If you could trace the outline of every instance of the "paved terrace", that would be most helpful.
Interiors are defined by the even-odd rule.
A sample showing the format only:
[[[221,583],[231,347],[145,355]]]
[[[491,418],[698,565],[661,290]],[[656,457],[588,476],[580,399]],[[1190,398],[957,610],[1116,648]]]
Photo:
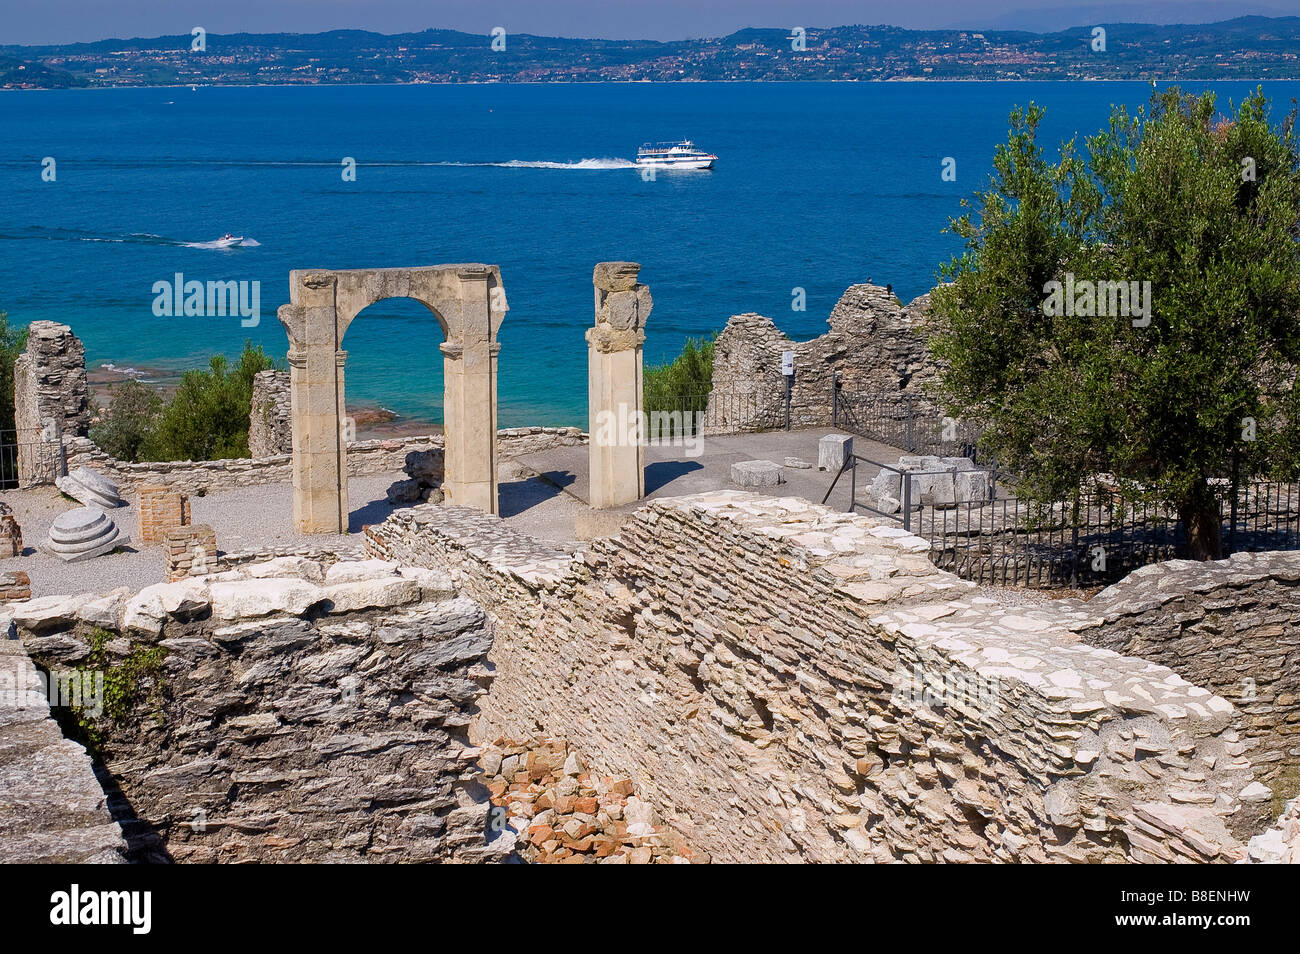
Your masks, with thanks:
[[[352,478],[349,487],[351,510],[348,535],[302,535],[292,528],[292,488],[287,482],[224,490],[190,498],[193,523],[213,526],[220,550],[231,553],[277,547],[310,547],[342,553],[361,552],[360,529],[383,521],[396,509],[386,501],[386,487],[407,475],[394,473]],[[819,504],[834,476],[816,469],[818,440],[832,429],[801,430],[705,437],[699,444],[646,447],[646,489],[649,498],[680,496],[730,488],[730,464],[741,460],[767,459],[781,465],[786,457],[797,457],[813,465],[810,469],[783,468],[787,483],[771,490],[776,496],[796,496]],[[84,562],[67,564],[39,550],[56,515],[78,505],[51,486],[2,493],[24,531],[24,556],[0,560],[0,570],[24,570],[31,576],[33,597],[83,592],[105,592],[121,585],[137,589],[161,581],[166,560],[160,545],[145,546],[136,538],[124,550]],[[507,523],[544,540],[576,544],[575,519],[588,510],[587,447],[562,447],[500,462],[500,513]],[[877,460],[894,460],[904,451],[855,437],[855,452]],[[137,519],[133,497],[110,514],[123,533],[135,538]],[[837,487],[827,506],[844,510],[850,496],[847,476]],[[859,484],[872,478],[878,468],[860,469]]]

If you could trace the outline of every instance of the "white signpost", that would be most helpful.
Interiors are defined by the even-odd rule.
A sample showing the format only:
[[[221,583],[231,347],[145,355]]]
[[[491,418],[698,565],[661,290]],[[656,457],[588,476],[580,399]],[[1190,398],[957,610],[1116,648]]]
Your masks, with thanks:
[[[790,430],[790,412],[794,374],[794,350],[785,350],[782,354],[782,373],[785,377],[786,386],[785,401],[785,430]]]

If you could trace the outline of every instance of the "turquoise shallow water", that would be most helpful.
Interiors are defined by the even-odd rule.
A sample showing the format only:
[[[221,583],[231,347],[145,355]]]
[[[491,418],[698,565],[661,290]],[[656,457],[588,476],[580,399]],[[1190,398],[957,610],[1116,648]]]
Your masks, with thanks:
[[[1047,142],[1100,129],[1113,103],[1141,104],[1151,89],[1143,83],[677,84],[154,89],[2,93],[0,99],[0,307],[17,323],[43,318],[68,322],[86,342],[89,362],[179,369],[204,365],[211,352],[236,353],[247,336],[282,358],[288,343],[273,313],[286,298],[291,267],[366,267],[478,261],[500,264],[511,310],[501,331],[500,423],[584,423],[587,328],[592,320],[591,266],[601,260],[637,260],[656,300],[647,331],[647,360],[670,359],[686,337],[718,331],[733,312],[764,312],[795,338],[816,335],[845,287],[869,279],[891,284],[905,301],[931,288],[939,265],[959,248],[943,229],[963,198],[986,180],[993,148],[1005,135],[1008,110],[1031,99],[1047,105]],[[382,302],[365,311],[346,336],[348,400],[382,404],[409,418],[441,420],[441,332],[425,308],[406,300]],[[261,323],[245,329],[236,317],[155,317],[153,285],[179,273],[190,279],[261,281]],[[686,137],[722,157],[713,172],[664,173],[647,183],[629,163],[640,142]],[[1265,85],[1279,112],[1300,90],[1295,82]],[[209,244],[225,232],[249,237],[247,246],[222,251]],[[1242,98],[1249,84],[1216,84],[1221,100]],[[340,162],[347,155],[358,161],[356,182],[342,182]],[[940,180],[943,157],[956,159],[957,181]],[[55,158],[57,179],[41,181],[42,158]],[[791,310],[796,287],[806,292],[806,311]]]

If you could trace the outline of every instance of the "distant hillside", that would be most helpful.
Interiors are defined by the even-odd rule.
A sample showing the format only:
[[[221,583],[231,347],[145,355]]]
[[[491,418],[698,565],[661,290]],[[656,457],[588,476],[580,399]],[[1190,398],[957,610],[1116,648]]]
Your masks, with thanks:
[[[40,63],[15,58],[10,56],[0,55],[0,88],[64,88],[87,85],[87,80],[62,70],[54,69]]]
[[[23,59],[0,75],[0,85],[57,86],[78,85],[412,83],[638,81],[1001,79],[1136,79],[1181,80],[1300,78],[1300,17],[1249,17],[1199,25],[1105,24],[1105,51],[1094,51],[1092,24],[1046,34],[1017,31],[909,30],[886,26],[807,28],[804,49],[795,50],[788,29],[746,29],[721,38],[669,42],[577,39],[508,34],[504,51],[494,51],[488,36],[441,30],[389,35],[360,31],[334,31],[316,34],[208,34],[204,52],[191,52],[191,36],[121,39],[58,46],[0,47],[0,69]]]

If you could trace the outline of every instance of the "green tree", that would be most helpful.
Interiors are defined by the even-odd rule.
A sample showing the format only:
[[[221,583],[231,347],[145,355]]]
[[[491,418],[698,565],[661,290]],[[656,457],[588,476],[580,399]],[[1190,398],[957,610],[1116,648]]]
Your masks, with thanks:
[[[247,341],[238,362],[232,367],[223,355],[211,357],[208,371],[186,371],[174,396],[163,409],[141,451],[147,460],[211,460],[250,456],[248,436],[253,377],[258,371],[274,369],[276,364],[259,345],[255,348]]]
[[[9,324],[6,312],[0,311],[0,430],[13,430],[15,426],[14,383],[14,365],[17,358],[25,349],[28,331],[26,327],[15,328]]]
[[[163,407],[163,399],[156,390],[137,381],[126,381],[112,388],[111,403],[97,424],[91,428],[90,437],[103,450],[119,460],[140,461]]]
[[[973,210],[952,222],[967,250],[943,269],[950,283],[934,293],[933,354],[946,365],[943,381],[949,412],[977,419],[986,429],[981,444],[1021,478],[1020,493],[1043,502],[1068,498],[1098,472],[1114,472],[1129,496],[1167,502],[1178,509],[1195,559],[1222,555],[1221,526],[1212,481],[1237,469],[1242,478],[1293,472],[1300,461],[1300,413],[1291,385],[1300,351],[1300,259],[1297,255],[1300,185],[1294,112],[1274,126],[1267,101],[1257,89],[1227,119],[1216,114],[1213,94],[1196,97],[1171,89],[1153,94],[1149,108],[1114,111],[1108,128],[1086,142],[1086,156],[1064,143],[1054,164],[1036,143],[1043,110],[1033,105],[1011,112],[1009,140],[996,151],[990,187],[965,204]],[[1123,310],[1117,287],[1088,301],[1088,282],[1150,282],[1149,310]],[[1074,301],[1048,283],[1073,281]]]
[[[712,386],[714,339],[702,339],[688,338],[680,355],[670,362],[645,368],[643,376],[643,391],[644,409],[647,413],[655,411],[702,410]]]

